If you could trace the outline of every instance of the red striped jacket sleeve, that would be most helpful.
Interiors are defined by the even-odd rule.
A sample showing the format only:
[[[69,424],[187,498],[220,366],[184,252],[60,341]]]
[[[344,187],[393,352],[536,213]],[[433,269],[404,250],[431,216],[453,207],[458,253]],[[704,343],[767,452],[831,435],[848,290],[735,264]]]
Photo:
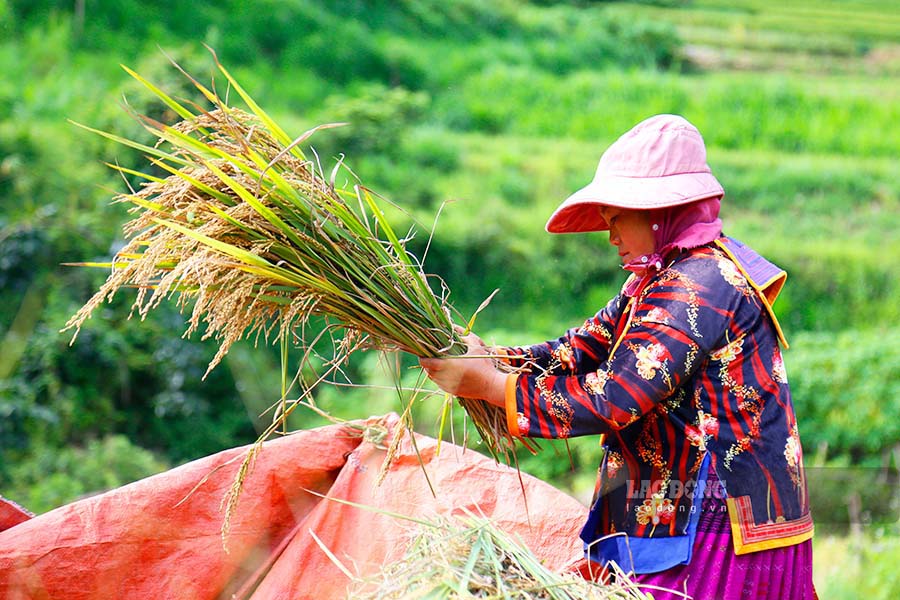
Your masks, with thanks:
[[[578,327],[571,328],[561,337],[532,346],[499,348],[495,350],[509,365],[536,373],[565,372],[567,368],[571,371],[586,371],[596,370],[602,362],[607,359],[615,333],[615,328],[623,298],[617,295],[601,310]]]
[[[674,270],[667,270],[644,290],[630,315],[621,315],[620,339],[595,346],[604,348],[605,353],[580,350],[574,354],[581,362],[567,364],[559,359],[558,345],[548,345],[549,367],[518,376],[515,386],[518,434],[531,437],[560,438],[601,433],[626,427],[654,408],[691,377],[712,349],[720,344],[732,317],[732,307],[741,299],[729,296],[727,285],[709,287]],[[576,343],[572,336],[564,336],[559,343]]]

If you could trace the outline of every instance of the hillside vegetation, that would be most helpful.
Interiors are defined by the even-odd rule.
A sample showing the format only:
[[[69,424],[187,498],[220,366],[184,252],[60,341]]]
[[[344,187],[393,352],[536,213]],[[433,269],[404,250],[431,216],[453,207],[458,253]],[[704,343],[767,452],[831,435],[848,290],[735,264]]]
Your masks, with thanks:
[[[258,416],[281,393],[277,349],[241,343],[204,382],[200,379],[215,350],[211,342],[181,339],[185,318],[168,305],[143,322],[127,319],[132,298],[121,295],[86,327],[72,347],[58,330],[105,278],[105,272],[61,266],[65,262],[107,260],[120,244],[124,209],[108,200],[125,186],[102,162],[139,166],[144,158],[67,123],[71,120],[134,137],[142,134],[124,109],[172,120],[118,65],[122,62],[171,92],[191,93],[188,82],[169,65],[169,56],[202,81],[214,72],[206,43],[265,108],[297,135],[313,124],[346,120],[351,125],[318,134],[311,141],[327,170],[340,153],[365,183],[397,203],[398,228],[417,227],[412,247],[422,253],[439,211],[425,266],[446,281],[459,313],[469,316],[494,289],[501,290],[475,324],[482,337],[502,343],[528,343],[553,337],[597,311],[625,278],[603,235],[549,236],[543,222],[561,200],[590,180],[600,154],[619,135],[650,114],[681,113],[703,131],[712,168],[727,190],[722,210],[727,232],[753,245],[790,273],[776,308],[792,346],[785,355],[808,461],[820,466],[880,466],[900,450],[900,237],[900,135],[900,17],[889,0],[581,2],[563,3],[465,0],[183,1],[162,4],[101,0],[61,5],[48,1],[0,0],[0,313],[0,492],[39,511],[221,449],[251,442],[264,419]],[[387,368],[374,354],[356,357],[347,374],[370,389],[323,386],[315,392],[318,405],[339,417],[356,418],[403,408]],[[577,495],[589,494],[598,455],[595,439],[561,448],[523,459],[522,467]],[[433,398],[415,405],[417,427],[434,436],[441,402]],[[828,525],[847,524],[846,509],[821,501]],[[414,383],[413,357],[398,357],[404,382]],[[324,421],[298,410],[295,427],[311,427]],[[890,522],[892,513],[875,511],[867,517],[876,525]],[[455,432],[460,437],[462,411],[455,411]]]

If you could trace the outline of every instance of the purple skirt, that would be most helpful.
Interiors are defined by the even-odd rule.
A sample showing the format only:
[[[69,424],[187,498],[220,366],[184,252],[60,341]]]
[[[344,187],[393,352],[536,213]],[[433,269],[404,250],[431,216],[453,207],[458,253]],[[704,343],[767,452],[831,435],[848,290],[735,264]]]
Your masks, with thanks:
[[[654,600],[672,600],[688,598],[695,600],[812,600],[817,598],[812,581],[812,540],[795,545],[739,555],[734,553],[730,523],[724,499],[713,494],[703,499],[691,562],[687,565],[680,565],[658,573],[632,575],[632,580],[639,584],[642,590],[653,594]],[[718,485],[714,470],[710,469],[708,485]]]

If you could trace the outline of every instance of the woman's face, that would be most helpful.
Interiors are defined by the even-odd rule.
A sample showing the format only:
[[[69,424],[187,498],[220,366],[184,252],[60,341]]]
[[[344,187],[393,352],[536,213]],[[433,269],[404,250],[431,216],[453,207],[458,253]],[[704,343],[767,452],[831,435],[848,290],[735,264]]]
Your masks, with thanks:
[[[599,210],[602,217],[609,225],[609,242],[618,249],[618,253],[623,264],[627,264],[638,259],[643,255],[652,254],[655,250],[655,241],[650,220],[650,211],[626,209],[607,206],[601,206]]]

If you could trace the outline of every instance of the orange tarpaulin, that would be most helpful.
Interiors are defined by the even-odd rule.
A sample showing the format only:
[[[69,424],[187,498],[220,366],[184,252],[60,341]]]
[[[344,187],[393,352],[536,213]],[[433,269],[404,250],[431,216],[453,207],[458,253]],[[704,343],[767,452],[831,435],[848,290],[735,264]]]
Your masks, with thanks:
[[[355,575],[364,579],[403,554],[411,523],[373,510],[351,506],[322,496],[349,501],[377,509],[425,519],[471,511],[483,514],[503,530],[517,534],[551,569],[562,569],[582,556],[578,534],[587,510],[578,501],[523,473],[524,495],[517,472],[475,452],[444,442],[438,455],[436,440],[416,435],[421,464],[407,435],[381,486],[374,485],[391,437],[381,440],[362,435],[362,429],[397,431],[397,416],[390,416],[303,431],[265,443],[244,483],[237,509],[232,518],[226,546],[221,535],[224,512],[220,505],[236,474],[247,447],[228,450],[91,498],[84,499],[0,530],[0,599],[177,598],[185,600],[223,598],[253,599],[344,598],[350,581],[316,541],[313,534]]]
[[[29,519],[34,516],[16,504],[0,496],[0,532],[5,530]]]

